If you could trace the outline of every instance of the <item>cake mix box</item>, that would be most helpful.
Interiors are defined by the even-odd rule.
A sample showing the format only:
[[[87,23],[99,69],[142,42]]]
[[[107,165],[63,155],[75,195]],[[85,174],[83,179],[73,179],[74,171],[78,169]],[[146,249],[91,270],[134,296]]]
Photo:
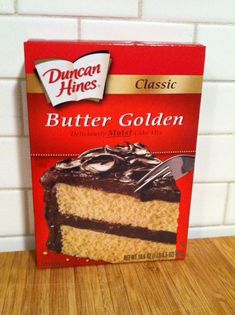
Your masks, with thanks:
[[[37,264],[38,268],[45,268],[145,261],[184,259],[186,252],[189,214],[192,186],[205,51],[205,46],[199,45],[163,44],[135,42],[69,42],[29,41],[25,44],[25,68],[26,72],[31,154]]]

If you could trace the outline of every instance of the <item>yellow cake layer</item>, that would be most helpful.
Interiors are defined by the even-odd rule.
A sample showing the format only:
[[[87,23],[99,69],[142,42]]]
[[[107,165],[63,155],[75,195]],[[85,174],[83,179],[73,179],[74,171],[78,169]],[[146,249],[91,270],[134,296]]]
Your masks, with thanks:
[[[58,210],[63,214],[77,216],[93,220],[99,220],[119,224],[137,226],[147,228],[151,230],[160,230],[174,232],[176,233],[178,225],[177,223],[179,212],[179,203],[170,202],[158,200],[143,202],[131,196],[115,193],[110,193],[99,190],[91,189],[79,186],[74,186],[60,183],[56,185],[56,193],[58,205]]]
[[[114,263],[130,261],[135,261],[167,259],[175,259],[175,255],[176,245],[166,244],[131,238],[117,236],[115,235],[102,233],[89,230],[75,228],[63,225],[61,226],[62,238],[62,253],[73,256],[89,258],[95,260],[102,260],[108,262]],[[163,253],[168,254],[164,257]],[[130,258],[133,254],[135,256]]]

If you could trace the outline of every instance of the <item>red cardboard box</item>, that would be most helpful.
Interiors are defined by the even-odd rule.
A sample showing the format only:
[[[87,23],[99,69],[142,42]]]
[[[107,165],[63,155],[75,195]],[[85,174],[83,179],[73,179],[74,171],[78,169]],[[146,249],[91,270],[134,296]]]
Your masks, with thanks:
[[[104,263],[111,263],[169,259],[183,259],[186,252],[188,225],[193,177],[193,169],[196,145],[205,51],[205,47],[200,45],[159,44],[153,43],[85,42],[67,42],[29,41],[25,44],[25,67],[26,71],[30,137],[37,260],[37,267],[42,268],[90,265]]]

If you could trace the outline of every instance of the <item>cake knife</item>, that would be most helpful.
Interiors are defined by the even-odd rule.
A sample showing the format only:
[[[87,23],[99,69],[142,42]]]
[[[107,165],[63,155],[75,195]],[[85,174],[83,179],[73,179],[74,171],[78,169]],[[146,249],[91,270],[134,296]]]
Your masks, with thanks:
[[[194,167],[195,157],[191,155],[179,155],[171,158],[163,162],[156,166],[140,179],[137,183],[138,187],[135,191],[136,192],[140,190],[146,185],[158,177],[165,177],[169,175],[173,176],[175,180],[177,180],[182,177],[189,173]]]

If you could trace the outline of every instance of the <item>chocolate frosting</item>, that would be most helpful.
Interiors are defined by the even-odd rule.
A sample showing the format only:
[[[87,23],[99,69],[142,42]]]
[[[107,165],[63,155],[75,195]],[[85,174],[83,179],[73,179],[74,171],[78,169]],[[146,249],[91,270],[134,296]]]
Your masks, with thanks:
[[[143,144],[139,143],[129,144],[125,144],[112,147],[108,145],[86,151],[81,154],[75,159],[70,158],[59,162],[41,177],[41,182],[47,192],[51,190],[56,183],[64,183],[72,185],[78,185],[115,193],[119,193],[132,196],[144,201],[159,199],[177,203],[180,199],[180,192],[176,185],[174,178],[170,176],[156,178],[145,186],[139,192],[134,192],[138,186],[137,182],[154,167],[162,162],[152,154]]]

